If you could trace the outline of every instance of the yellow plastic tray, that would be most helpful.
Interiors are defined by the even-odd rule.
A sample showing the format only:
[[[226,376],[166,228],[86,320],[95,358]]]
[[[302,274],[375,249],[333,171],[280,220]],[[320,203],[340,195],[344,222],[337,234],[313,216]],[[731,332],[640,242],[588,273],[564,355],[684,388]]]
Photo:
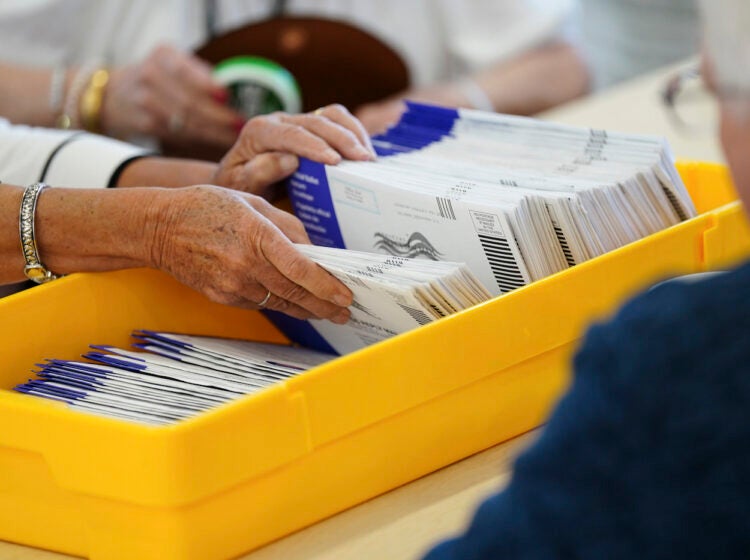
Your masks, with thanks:
[[[170,427],[149,428],[69,410],[63,405],[8,390],[28,378],[33,363],[47,357],[75,358],[91,343],[127,345],[132,328],[145,328],[283,342],[284,338],[260,314],[215,305],[157,272],[144,270],[74,275],[0,301],[0,338],[3,342],[0,394],[0,538],[99,560],[213,560],[235,556],[539,425],[567,383],[569,358],[586,325],[610,312],[632,293],[666,276],[718,268],[750,253],[750,233],[738,202],[722,205],[735,199],[726,171],[718,166],[691,164],[680,167],[702,215],[658,234],[477,307],[332,362],[262,392]]]

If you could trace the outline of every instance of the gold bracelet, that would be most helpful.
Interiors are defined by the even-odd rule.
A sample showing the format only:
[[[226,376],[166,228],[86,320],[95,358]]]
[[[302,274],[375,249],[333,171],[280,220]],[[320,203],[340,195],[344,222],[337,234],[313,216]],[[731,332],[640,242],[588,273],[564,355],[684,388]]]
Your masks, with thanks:
[[[75,70],[69,87],[64,96],[63,110],[57,119],[56,124],[59,128],[66,129],[78,128],[80,123],[79,114],[79,103],[82,92],[90,80],[91,77],[99,66],[93,63],[88,63]]]
[[[81,97],[79,107],[79,111],[82,127],[90,132],[100,132],[101,128],[101,112],[105,90],[109,79],[109,71],[103,68],[99,68],[92,74],[88,84]]]

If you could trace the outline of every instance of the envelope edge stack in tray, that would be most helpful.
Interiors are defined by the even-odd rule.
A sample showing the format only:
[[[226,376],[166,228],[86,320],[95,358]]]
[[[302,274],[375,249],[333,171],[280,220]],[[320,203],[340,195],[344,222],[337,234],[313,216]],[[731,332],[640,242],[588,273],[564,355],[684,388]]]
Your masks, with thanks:
[[[381,157],[375,162],[344,162],[334,167],[303,160],[298,171],[288,180],[292,206],[315,244],[351,250],[465,263],[494,297],[508,292],[669,227],[697,214],[674,163],[674,158],[664,138],[560,125],[523,117],[450,109],[411,103],[397,125],[372,140]],[[315,322],[300,322],[271,314],[272,321],[291,339],[321,350],[345,353],[355,348],[350,342],[342,349],[337,343],[338,329]]]
[[[331,360],[332,356],[301,348],[265,343],[140,330],[133,333],[136,351],[107,346],[90,346],[91,350],[83,355],[88,362],[52,359],[38,365],[37,377],[15,387],[15,391],[63,402],[74,409],[119,419],[153,425],[162,425],[180,421],[245,395],[253,393],[307,369]]]

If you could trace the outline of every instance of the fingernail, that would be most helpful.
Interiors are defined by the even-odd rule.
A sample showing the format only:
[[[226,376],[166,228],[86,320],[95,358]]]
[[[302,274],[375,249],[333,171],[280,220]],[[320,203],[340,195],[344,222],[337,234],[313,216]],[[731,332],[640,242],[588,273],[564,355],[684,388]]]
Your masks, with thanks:
[[[234,121],[233,125],[237,133],[240,133],[244,127],[246,120],[242,118],[239,118]]]
[[[337,305],[341,307],[347,307],[352,304],[352,298],[350,295],[340,294],[335,294],[333,297],[333,302]]]
[[[350,313],[348,310],[344,310],[344,311],[338,314],[333,318],[332,317],[332,321],[338,324],[345,324],[349,321],[350,317]]]
[[[357,146],[356,148],[356,152],[358,155],[360,159],[367,160],[371,160],[372,156],[371,152],[364,147],[362,146]]]
[[[330,160],[331,164],[335,164],[339,163],[342,159],[341,155],[333,149],[328,148],[323,153],[326,160]]]
[[[229,93],[225,90],[215,90],[212,94],[213,99],[217,101],[218,103],[222,104],[226,104],[229,98]]]
[[[280,157],[279,161],[279,165],[281,169],[284,173],[290,173],[294,171],[298,168],[299,164],[298,158],[291,154],[285,154]]]

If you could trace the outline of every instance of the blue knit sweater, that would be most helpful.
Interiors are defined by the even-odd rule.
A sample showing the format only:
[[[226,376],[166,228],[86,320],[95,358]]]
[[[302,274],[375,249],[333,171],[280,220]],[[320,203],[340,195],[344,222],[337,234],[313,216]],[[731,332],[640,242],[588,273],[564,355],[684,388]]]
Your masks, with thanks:
[[[517,460],[512,481],[505,491],[487,500],[477,511],[470,527],[462,537],[441,544],[428,555],[427,560],[532,559],[625,559],[750,558],[750,263],[734,271],[696,283],[668,282],[630,301],[610,323],[591,328],[575,360],[574,385],[559,404],[538,442]]]

